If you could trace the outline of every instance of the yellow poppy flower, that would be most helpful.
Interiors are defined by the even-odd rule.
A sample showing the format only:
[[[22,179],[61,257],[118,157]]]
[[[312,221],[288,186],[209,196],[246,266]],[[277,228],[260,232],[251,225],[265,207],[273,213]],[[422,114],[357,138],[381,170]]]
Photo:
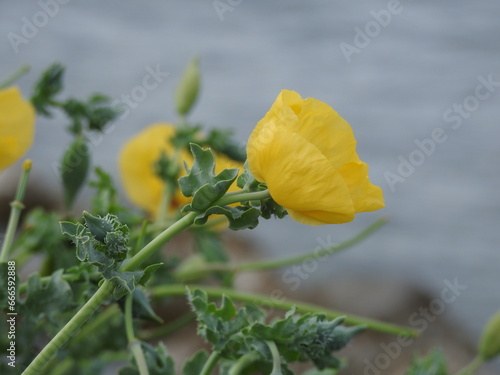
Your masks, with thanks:
[[[0,171],[6,168],[14,163],[23,156],[32,145],[34,137],[35,111],[30,102],[24,100],[18,88],[16,87],[11,87],[6,89],[0,90]]]
[[[385,207],[382,190],[370,182],[368,176],[368,165],[360,160],[356,152],[356,142],[350,125],[334,110],[327,104],[312,98],[303,99],[295,91],[283,90],[279,95],[267,114],[256,126],[249,139],[247,147],[248,168],[256,179],[267,184],[271,196],[279,204],[286,208],[292,219],[305,224],[314,225],[342,223],[352,221],[356,213],[375,210]]]
[[[173,155],[175,149],[169,140],[175,135],[176,129],[174,125],[167,123],[157,123],[150,126],[129,140],[122,149],[119,158],[119,168],[122,181],[125,191],[132,203],[144,209],[153,217],[157,217],[164,189],[164,181],[154,173],[154,163],[158,161],[163,150],[168,157]],[[242,171],[243,165],[221,154],[216,154],[216,173],[228,168],[238,168]],[[179,165],[181,169],[179,177],[186,175],[183,163],[185,161],[189,167],[193,162],[193,156],[186,150],[182,150],[179,156]],[[177,188],[171,203],[174,207],[181,206],[190,202],[191,198],[185,198]],[[237,191],[237,187],[235,182],[231,187],[229,191]]]

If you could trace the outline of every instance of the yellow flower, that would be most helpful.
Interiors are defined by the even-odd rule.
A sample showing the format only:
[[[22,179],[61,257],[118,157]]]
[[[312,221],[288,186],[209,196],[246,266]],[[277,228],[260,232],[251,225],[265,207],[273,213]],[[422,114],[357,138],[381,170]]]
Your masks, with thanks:
[[[152,216],[156,218],[165,187],[164,181],[155,174],[153,165],[160,159],[162,151],[169,157],[173,156],[174,148],[169,140],[175,135],[176,129],[174,125],[167,123],[157,123],[148,127],[128,141],[122,149],[119,158],[119,168],[122,181],[125,191],[132,203],[146,210]],[[216,174],[227,168],[238,168],[242,169],[242,165],[221,154],[216,154]],[[193,156],[186,150],[182,150],[179,155],[180,177],[186,175],[183,162],[190,166],[193,162]],[[191,198],[185,198],[178,188],[171,203],[174,207],[181,206],[190,202]],[[238,188],[234,182],[229,191],[234,191]]]
[[[0,90],[0,171],[6,168],[14,163],[23,156],[32,145],[34,137],[35,111],[30,102],[24,100],[17,86],[5,89]]]
[[[247,147],[248,166],[250,171],[257,180],[267,184],[270,194],[276,202],[286,208],[292,219],[305,224],[314,225],[342,223],[352,221],[356,213],[376,210],[384,207],[382,190],[370,182],[368,176],[368,165],[360,160],[356,152],[356,141],[350,126],[340,115],[327,104],[312,98],[302,99],[300,95],[293,91],[283,90],[279,95],[269,111],[252,132]]]

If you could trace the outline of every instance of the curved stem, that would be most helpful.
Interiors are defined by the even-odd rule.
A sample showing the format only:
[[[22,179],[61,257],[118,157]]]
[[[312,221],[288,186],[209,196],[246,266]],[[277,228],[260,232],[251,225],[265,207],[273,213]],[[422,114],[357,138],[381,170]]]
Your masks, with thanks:
[[[286,300],[282,294],[280,297],[241,292],[226,288],[218,287],[210,287],[202,285],[169,284],[151,288],[150,292],[153,297],[160,297],[176,295],[182,296],[186,294],[186,287],[193,289],[202,289],[211,297],[221,297],[224,295],[232,299],[247,303],[252,303],[274,309],[289,310],[294,307],[301,313],[319,313],[324,314],[327,318],[332,319],[340,317],[345,317],[344,322],[349,325],[363,325],[372,330],[392,334],[399,334],[414,337],[419,336],[415,330],[367,318],[349,315],[317,305],[294,300]]]
[[[258,360],[259,356],[256,352],[251,352],[244,355],[238,359],[230,369],[228,373],[228,375],[238,375],[249,365],[257,360]]]
[[[24,65],[16,71],[10,76],[0,83],[0,89],[5,88],[9,86],[19,79],[20,77],[29,72],[30,68],[30,66],[28,65]]]
[[[273,366],[272,371],[270,375],[282,375],[281,364],[281,360],[279,352],[275,342],[266,340],[267,341],[265,341],[269,348],[273,359]]]
[[[125,327],[127,339],[129,343],[129,347],[135,359],[138,370],[140,375],[149,375],[149,372],[147,364],[141,345],[140,341],[135,337],[133,325],[132,307],[133,299],[133,294],[131,293],[126,297],[125,306]]]
[[[18,184],[14,201],[11,202],[11,209],[7,228],[6,233],[0,254],[0,262],[5,262],[9,259],[9,255],[19,221],[20,216],[21,212],[24,207],[22,202],[25,194],[30,171],[32,165],[31,160],[26,160],[23,165],[23,172],[20,179]]]
[[[474,358],[474,360],[467,365],[467,366],[457,373],[457,375],[471,375],[483,364],[484,360],[478,355],[478,356]]]
[[[246,262],[238,264],[222,263],[206,263],[197,268],[182,272],[177,272],[173,275],[179,280],[189,280],[191,276],[195,276],[209,272],[230,272],[234,273],[248,271],[253,271],[271,269],[275,269],[298,263],[310,259],[316,259],[331,255],[351,247],[365,239],[387,222],[387,218],[380,218],[364,230],[352,238],[340,244],[311,251],[297,256],[275,260],[269,260],[250,262]]]
[[[113,289],[113,285],[110,281],[106,280],[99,289],[87,302],[41,351],[24,371],[21,375],[36,375],[57,352],[69,339],[80,326],[85,323],[110,294]]]
[[[210,375],[215,367],[220,357],[219,353],[215,351],[213,351],[207,360],[201,372],[200,371],[200,375]]]

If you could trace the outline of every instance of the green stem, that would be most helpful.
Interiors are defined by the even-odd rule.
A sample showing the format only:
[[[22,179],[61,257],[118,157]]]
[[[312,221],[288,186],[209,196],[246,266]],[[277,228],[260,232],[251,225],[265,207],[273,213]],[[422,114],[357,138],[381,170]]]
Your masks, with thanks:
[[[215,367],[220,357],[220,353],[213,351],[207,360],[201,372],[200,371],[200,375],[210,375]]]
[[[171,322],[162,326],[149,329],[145,329],[139,332],[139,337],[143,340],[149,340],[156,339],[164,337],[173,332],[174,332],[189,323],[193,321],[196,317],[195,313],[191,312],[183,315]]]
[[[23,165],[23,172],[19,181],[14,201],[11,202],[11,209],[6,233],[0,254],[0,262],[5,262],[9,260],[9,255],[18,225],[21,212],[24,207],[22,201],[24,197],[31,168],[31,160],[26,160]]]
[[[120,307],[115,303],[110,305],[102,311],[91,321],[82,327],[77,336],[73,339],[71,343],[72,347],[78,347],[85,338],[91,335],[95,332],[99,332],[102,326],[107,325],[110,319],[117,315],[121,313]]]
[[[338,245],[311,251],[294,257],[275,260],[268,260],[242,263],[238,264],[222,263],[207,263],[202,265],[198,268],[189,270],[184,272],[176,272],[175,277],[179,280],[188,280],[193,276],[204,274],[208,272],[230,272],[234,273],[248,271],[253,271],[271,269],[275,269],[299,263],[308,259],[316,259],[336,253],[351,247],[365,239],[387,222],[387,218],[380,218],[367,228],[352,238]]]
[[[141,342],[135,337],[133,325],[132,307],[133,299],[133,295],[132,293],[127,296],[125,303],[125,327],[127,339],[129,343],[129,347],[135,359],[138,370],[140,375],[149,375],[149,372],[146,360],[141,346]]]
[[[260,270],[281,268],[282,267],[295,264],[311,258],[319,258],[330,255],[350,247],[360,242],[369,236],[387,222],[387,218],[380,218],[364,230],[352,238],[338,245],[333,246],[316,250],[297,256],[283,259],[267,261],[260,261],[244,263],[234,267],[235,272],[239,271]]]
[[[169,227],[160,234],[145,246],[134,256],[121,267],[121,271],[131,271],[135,270],[146,260],[173,237],[191,225],[198,214],[198,212],[190,212]]]
[[[251,352],[244,355],[238,359],[230,369],[228,373],[228,375],[238,375],[249,365],[259,359],[259,355],[255,352]]]
[[[484,360],[478,354],[478,356],[474,358],[474,360],[467,365],[467,366],[457,373],[457,375],[471,375],[483,364]]]
[[[267,340],[265,341],[269,348],[273,359],[273,366],[272,371],[270,375],[282,375],[280,354],[276,345],[273,341],[269,341]]]
[[[16,71],[10,76],[6,78],[3,82],[0,83],[0,89],[5,88],[9,86],[19,79],[22,76],[29,72],[30,68],[30,66],[26,65],[24,65]]]
[[[270,194],[268,190],[266,190],[255,192],[251,192],[249,193],[244,190],[240,190],[240,191],[228,193],[213,205],[218,205],[222,206],[231,204],[233,203],[249,201],[255,201],[269,198]]]
[[[232,299],[247,303],[252,303],[267,307],[283,310],[289,310],[296,306],[297,312],[306,313],[320,313],[331,319],[337,318],[341,316],[345,317],[344,322],[349,325],[363,325],[367,328],[373,330],[390,334],[399,334],[414,337],[419,336],[415,330],[367,318],[350,315],[346,317],[346,314],[317,305],[294,300],[284,300],[284,297],[274,297],[257,294],[241,292],[226,288],[216,287],[210,287],[202,285],[169,284],[151,288],[150,292],[153,297],[160,297],[177,295],[181,296],[186,294],[186,287],[193,289],[202,289],[211,297],[221,297],[224,295]]]
[[[113,289],[113,285],[110,281],[106,280],[99,289],[87,302],[41,351],[24,371],[21,375],[33,375],[38,374],[45,365],[69,339],[80,326],[85,323],[110,294]]]

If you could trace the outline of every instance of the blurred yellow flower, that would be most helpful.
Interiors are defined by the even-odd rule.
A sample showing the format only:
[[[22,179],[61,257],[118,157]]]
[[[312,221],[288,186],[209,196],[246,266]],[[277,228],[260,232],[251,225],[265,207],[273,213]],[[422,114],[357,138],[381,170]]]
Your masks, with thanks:
[[[174,155],[174,147],[169,140],[175,135],[176,129],[174,125],[167,123],[157,123],[148,127],[128,141],[123,147],[119,156],[119,170],[125,191],[132,203],[144,209],[153,217],[157,217],[165,187],[164,181],[154,173],[154,165],[159,159],[163,150],[168,158]],[[222,154],[216,154],[216,173],[228,168],[244,169],[241,163],[234,161]],[[186,174],[183,162],[185,161],[190,168],[193,163],[193,156],[186,150],[182,150],[179,155],[180,177]],[[181,206],[190,202],[191,198],[185,198],[177,188],[170,206]],[[234,191],[238,189],[235,182],[228,191]]]
[[[292,219],[305,224],[314,225],[342,223],[352,221],[356,213],[375,210],[385,207],[382,190],[370,182],[368,176],[368,165],[360,160],[356,152],[356,142],[350,125],[334,110],[327,104],[312,98],[302,99],[300,95],[293,91],[283,90],[279,95],[267,114],[257,125],[250,137],[247,146],[248,168],[257,180],[267,184],[270,194],[276,202],[286,208]]]
[[[0,90],[0,171],[6,168],[14,163],[23,156],[32,145],[34,137],[35,111],[30,102],[24,100],[18,88],[16,87],[11,87],[6,89]]]

